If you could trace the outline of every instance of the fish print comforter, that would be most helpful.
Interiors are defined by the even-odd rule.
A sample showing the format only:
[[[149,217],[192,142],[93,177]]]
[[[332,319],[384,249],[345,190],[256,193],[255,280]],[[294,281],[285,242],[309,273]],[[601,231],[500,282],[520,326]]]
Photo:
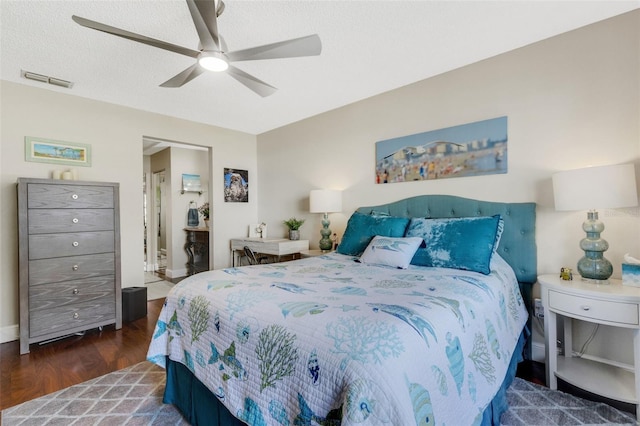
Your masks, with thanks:
[[[491,275],[443,268],[410,267],[406,270],[360,264],[352,256],[332,254],[289,262],[203,272],[185,279],[172,289],[161,312],[148,352],[148,360],[165,367],[165,355],[185,365],[238,418],[251,425],[468,425],[479,423],[483,412],[500,387],[527,315],[514,273],[504,260],[494,254]]]

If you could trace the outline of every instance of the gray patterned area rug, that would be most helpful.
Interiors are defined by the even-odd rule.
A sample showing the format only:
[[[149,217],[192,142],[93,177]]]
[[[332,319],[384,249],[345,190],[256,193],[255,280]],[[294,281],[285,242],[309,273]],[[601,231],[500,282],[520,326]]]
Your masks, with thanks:
[[[5,426],[22,425],[109,425],[188,425],[174,407],[162,403],[165,378],[164,370],[149,362],[145,361],[135,365],[4,410],[1,415],[1,424]],[[635,424],[635,419],[628,413],[619,411],[607,405],[584,400],[559,391],[551,391],[544,387],[517,378],[507,392],[510,408],[502,417],[501,425],[608,425]]]

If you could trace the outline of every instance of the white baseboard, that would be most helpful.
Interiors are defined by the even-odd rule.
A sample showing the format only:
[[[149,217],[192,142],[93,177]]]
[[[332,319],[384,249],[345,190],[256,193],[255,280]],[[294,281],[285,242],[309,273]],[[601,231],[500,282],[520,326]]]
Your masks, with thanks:
[[[153,272],[157,270],[158,270],[159,266],[157,263],[152,264],[148,263],[150,264],[145,264],[145,272]]]
[[[532,360],[535,361],[539,362],[544,363],[546,362],[545,349],[545,343],[533,342],[532,345]]]
[[[187,276],[187,270],[186,268],[173,270],[167,268],[165,271],[165,275],[169,278],[174,278]]]
[[[0,343],[4,343],[17,340],[19,339],[19,327],[16,323],[16,325],[6,326],[0,328]]]

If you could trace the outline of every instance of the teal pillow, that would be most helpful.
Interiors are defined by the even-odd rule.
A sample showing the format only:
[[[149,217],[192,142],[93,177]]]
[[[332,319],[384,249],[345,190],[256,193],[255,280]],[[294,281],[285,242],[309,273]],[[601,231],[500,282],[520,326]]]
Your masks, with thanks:
[[[364,251],[375,235],[390,237],[403,237],[410,219],[399,217],[370,215],[354,212],[348,221],[346,229],[341,241],[336,251],[341,254],[356,256],[360,256]]]
[[[412,218],[406,232],[406,237],[423,237],[426,246],[418,249],[411,261],[413,265],[433,267],[441,267],[473,271],[489,275],[491,258],[499,242],[501,231],[501,220],[500,215],[489,217],[479,217],[440,219]]]

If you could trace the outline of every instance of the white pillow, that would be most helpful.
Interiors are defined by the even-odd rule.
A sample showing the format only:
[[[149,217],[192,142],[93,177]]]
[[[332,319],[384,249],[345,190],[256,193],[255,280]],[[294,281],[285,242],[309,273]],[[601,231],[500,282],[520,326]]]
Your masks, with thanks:
[[[397,238],[381,236],[375,236],[371,241],[359,259],[361,263],[378,265],[395,267],[401,269],[407,269],[414,255],[419,247],[422,243],[424,239],[417,237],[409,237]]]

